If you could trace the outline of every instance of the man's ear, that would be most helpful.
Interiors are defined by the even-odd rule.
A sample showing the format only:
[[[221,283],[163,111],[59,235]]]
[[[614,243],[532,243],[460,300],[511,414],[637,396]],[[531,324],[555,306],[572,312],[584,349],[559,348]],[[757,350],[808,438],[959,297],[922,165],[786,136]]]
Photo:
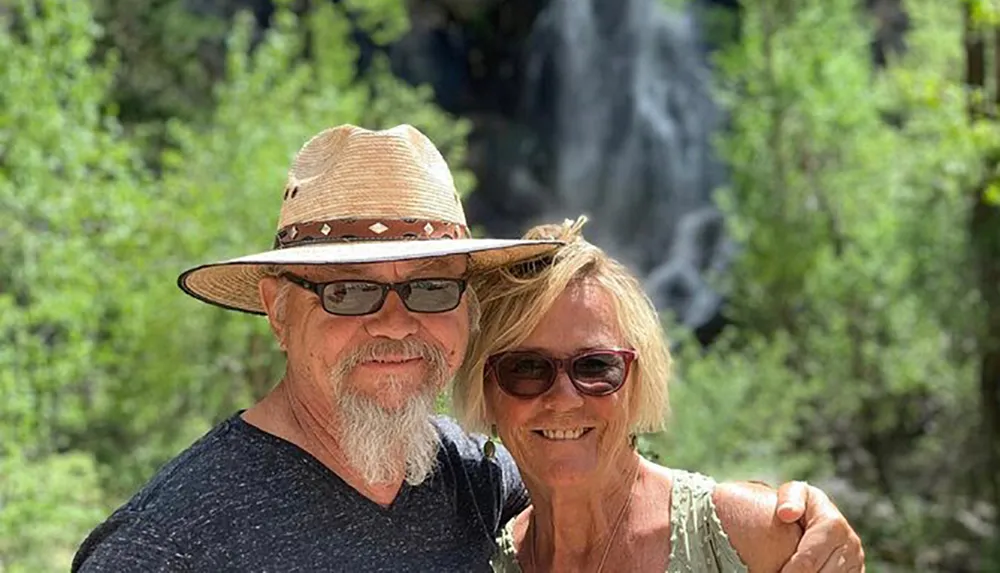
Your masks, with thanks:
[[[283,286],[280,278],[272,276],[264,276],[258,283],[258,291],[261,303],[264,308],[271,328],[282,351],[286,350],[285,338],[286,332],[285,316],[286,296],[281,293]]]

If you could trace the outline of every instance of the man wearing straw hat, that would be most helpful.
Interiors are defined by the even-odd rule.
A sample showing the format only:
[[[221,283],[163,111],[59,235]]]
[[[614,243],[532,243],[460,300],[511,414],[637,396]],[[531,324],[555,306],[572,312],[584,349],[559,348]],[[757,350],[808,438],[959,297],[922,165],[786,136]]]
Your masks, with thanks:
[[[432,142],[409,125],[378,132],[343,125],[317,134],[297,154],[282,192],[278,230],[271,251],[187,270],[179,279],[180,288],[197,299],[229,309],[265,315],[287,360],[285,378],[260,402],[220,424],[167,465],[84,541],[74,560],[73,571],[477,571],[487,569],[497,532],[529,503],[512,459],[501,447],[486,457],[482,437],[467,437],[450,419],[433,416],[435,399],[462,361],[470,334],[478,325],[478,305],[465,280],[470,273],[543,255],[558,247],[555,242],[471,238],[449,168]],[[807,530],[798,551],[815,565],[842,546],[854,547],[858,539],[831,502],[816,488],[785,484],[780,500],[793,506]]]

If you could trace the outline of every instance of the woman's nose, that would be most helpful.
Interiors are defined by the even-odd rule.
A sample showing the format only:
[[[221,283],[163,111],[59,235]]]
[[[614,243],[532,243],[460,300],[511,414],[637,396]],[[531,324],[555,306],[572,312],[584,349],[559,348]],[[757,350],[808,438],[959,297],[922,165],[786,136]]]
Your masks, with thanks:
[[[560,368],[558,372],[552,386],[543,396],[543,404],[547,409],[555,411],[568,411],[582,406],[584,398],[575,387],[564,368]]]

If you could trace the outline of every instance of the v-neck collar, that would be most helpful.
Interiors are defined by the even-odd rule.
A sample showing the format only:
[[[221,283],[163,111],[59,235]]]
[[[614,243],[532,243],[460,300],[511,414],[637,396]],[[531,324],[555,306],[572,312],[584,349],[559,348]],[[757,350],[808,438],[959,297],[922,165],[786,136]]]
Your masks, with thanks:
[[[368,507],[377,514],[388,516],[398,511],[407,501],[411,495],[412,486],[404,480],[399,491],[388,506],[384,506],[369,498],[347,482],[338,474],[302,447],[286,439],[266,431],[244,420],[240,411],[230,419],[235,430],[248,434],[253,439],[263,441],[275,447],[284,454],[290,456],[303,463],[312,471],[322,477],[328,484],[339,492],[347,491],[347,495],[353,496],[364,507]]]

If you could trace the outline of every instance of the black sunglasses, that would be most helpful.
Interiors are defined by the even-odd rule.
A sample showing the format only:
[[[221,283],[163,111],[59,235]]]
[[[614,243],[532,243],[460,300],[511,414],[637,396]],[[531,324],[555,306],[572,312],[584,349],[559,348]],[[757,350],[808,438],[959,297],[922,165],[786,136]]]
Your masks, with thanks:
[[[394,283],[385,283],[361,280],[340,280],[321,283],[315,283],[289,273],[281,275],[294,284],[313,292],[319,297],[324,310],[330,314],[342,316],[358,316],[376,313],[381,309],[390,291],[396,292],[409,311],[419,313],[440,313],[454,310],[460,304],[462,295],[468,283],[463,279],[447,278],[424,278]]]
[[[625,349],[593,349],[562,359],[536,351],[512,351],[493,355],[487,359],[486,369],[505,393],[518,398],[534,398],[547,392],[552,386],[560,371],[565,370],[574,387],[582,394],[589,396],[607,396],[620,390],[627,379],[631,365],[637,358],[637,351]]]

